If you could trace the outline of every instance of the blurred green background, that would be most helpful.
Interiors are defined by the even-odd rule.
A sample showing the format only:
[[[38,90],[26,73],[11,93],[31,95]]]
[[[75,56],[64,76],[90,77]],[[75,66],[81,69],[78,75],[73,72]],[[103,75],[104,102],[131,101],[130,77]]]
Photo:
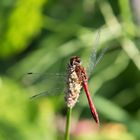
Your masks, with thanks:
[[[71,139],[76,140],[139,140],[140,138],[140,49],[140,21],[139,0],[118,0],[114,1],[108,0],[76,0],[78,1],[70,0],[1,0],[0,3],[0,140],[61,140],[64,136],[65,126],[66,106],[64,100],[64,93],[60,90],[57,91],[63,82],[53,75],[53,73],[64,73],[70,57],[74,55],[79,55],[82,59],[85,66],[86,66],[93,47],[98,45],[99,51],[108,46],[109,48],[102,60],[97,66],[89,82],[91,94],[99,114],[101,125],[100,130],[97,130],[89,109],[85,94],[81,94],[79,101],[73,110],[72,116]],[[51,93],[56,92],[61,93],[61,96],[54,96],[47,98],[46,97],[31,101],[28,97],[49,89]],[[39,74],[29,81],[25,77],[27,72],[35,72]],[[51,73],[50,82],[46,77],[46,73]],[[100,30],[100,36],[98,41],[96,38]]]

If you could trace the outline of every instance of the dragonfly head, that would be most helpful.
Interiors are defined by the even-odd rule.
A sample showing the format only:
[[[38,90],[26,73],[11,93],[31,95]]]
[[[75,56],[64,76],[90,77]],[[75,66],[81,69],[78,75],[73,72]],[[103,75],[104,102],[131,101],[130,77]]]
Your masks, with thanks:
[[[76,56],[74,56],[70,58],[70,65],[72,66],[76,65],[80,65],[81,64],[81,60],[80,57]]]

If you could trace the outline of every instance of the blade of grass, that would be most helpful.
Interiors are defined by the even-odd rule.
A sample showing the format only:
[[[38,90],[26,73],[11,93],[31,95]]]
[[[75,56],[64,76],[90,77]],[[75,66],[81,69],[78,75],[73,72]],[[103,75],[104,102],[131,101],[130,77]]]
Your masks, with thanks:
[[[66,123],[65,136],[65,140],[69,140],[70,134],[70,128],[71,116],[72,108],[68,107],[67,110],[67,119]]]

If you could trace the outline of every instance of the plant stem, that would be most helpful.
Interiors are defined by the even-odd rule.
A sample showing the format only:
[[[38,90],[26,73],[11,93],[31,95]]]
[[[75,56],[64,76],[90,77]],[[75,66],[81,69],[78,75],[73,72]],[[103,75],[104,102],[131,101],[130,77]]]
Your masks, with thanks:
[[[65,140],[69,140],[70,134],[70,126],[71,116],[72,108],[68,107],[67,110],[67,118],[66,122],[65,135]]]

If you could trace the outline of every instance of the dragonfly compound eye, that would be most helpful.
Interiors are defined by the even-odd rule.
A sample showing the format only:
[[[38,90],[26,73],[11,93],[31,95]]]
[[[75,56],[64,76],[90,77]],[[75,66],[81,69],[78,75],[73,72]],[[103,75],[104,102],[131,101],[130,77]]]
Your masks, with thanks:
[[[72,66],[78,64],[82,63],[81,62],[81,61],[80,57],[76,56],[73,56],[70,60],[70,65]]]

